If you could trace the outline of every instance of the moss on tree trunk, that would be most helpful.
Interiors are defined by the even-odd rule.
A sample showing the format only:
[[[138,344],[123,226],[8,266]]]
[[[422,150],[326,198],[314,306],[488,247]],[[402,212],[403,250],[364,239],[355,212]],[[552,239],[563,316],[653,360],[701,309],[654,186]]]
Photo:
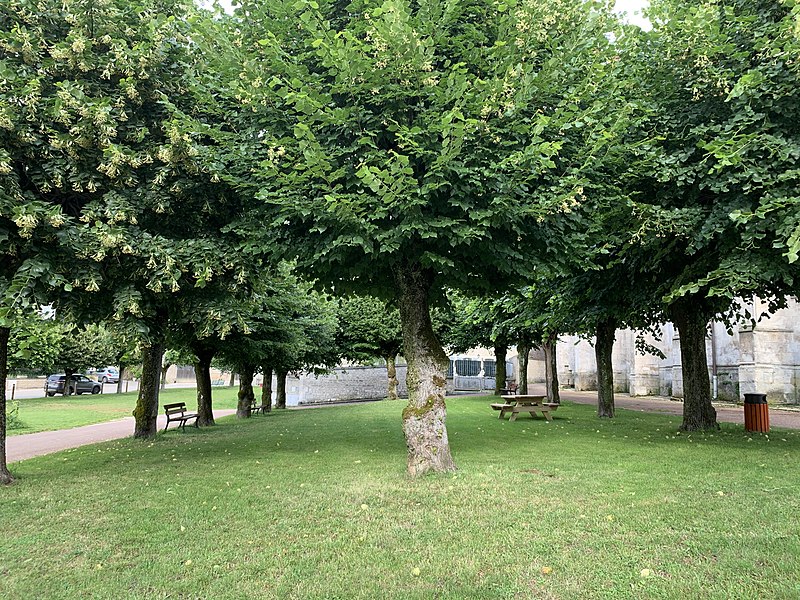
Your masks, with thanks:
[[[545,341],[543,347],[545,358],[546,394],[549,402],[554,403],[560,403],[559,386],[557,371],[557,363],[556,350],[557,336],[552,336]]]
[[[151,340],[150,344],[142,349],[143,356],[142,373],[136,407],[133,412],[135,421],[134,438],[153,438],[157,432],[157,420],[159,405],[159,396],[162,359],[165,347],[163,339],[159,338]]]
[[[404,355],[408,363],[407,382],[409,402],[403,413],[403,428],[408,449],[407,468],[410,475],[415,476],[431,472],[446,472],[455,471],[456,467],[451,455],[446,426],[446,371],[450,361],[435,336],[431,322],[428,298],[433,281],[433,272],[415,265],[406,265],[395,268],[394,275],[398,291],[404,346]]]
[[[678,299],[670,308],[670,318],[679,330],[684,397],[682,430],[693,431],[715,429],[719,428],[716,418],[716,412],[712,404],[710,381],[708,371],[706,348],[706,340],[707,326],[709,319],[702,308],[703,302],[689,297]]]
[[[288,371],[283,369],[276,369],[276,396],[275,405],[276,409],[286,409],[286,382],[288,374]]]
[[[255,397],[253,387],[253,382],[255,369],[255,365],[242,365],[239,374],[239,388],[237,396],[238,400],[237,405],[237,418],[251,418],[251,407]]]
[[[598,323],[596,330],[595,355],[596,355],[598,388],[598,417],[607,418],[613,418],[615,410],[612,353],[615,340],[616,322],[610,319]]]
[[[262,365],[263,383],[261,395],[261,405],[263,413],[271,412],[272,408],[272,386],[273,368],[266,365]]]
[[[13,483],[14,479],[7,467],[6,444],[7,425],[6,416],[7,401],[6,394],[6,389],[8,370],[8,348],[10,336],[10,328],[6,327],[0,327],[0,484],[8,484]]]
[[[387,371],[387,399],[392,400],[398,399],[397,389],[398,383],[396,369],[396,356],[392,354],[386,357]]]
[[[213,410],[212,384],[210,370],[214,352],[205,348],[193,347],[193,351],[196,359],[194,367],[197,391],[197,412],[198,416],[197,423],[201,426],[211,426],[215,425]]]

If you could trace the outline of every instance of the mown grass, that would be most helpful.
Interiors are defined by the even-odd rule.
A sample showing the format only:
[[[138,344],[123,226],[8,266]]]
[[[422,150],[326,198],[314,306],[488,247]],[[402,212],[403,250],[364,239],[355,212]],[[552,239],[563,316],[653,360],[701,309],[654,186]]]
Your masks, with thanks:
[[[412,480],[404,474],[405,446],[399,425],[402,401],[283,412],[242,422],[224,418],[216,428],[170,432],[149,443],[126,440],[86,447],[12,465],[18,482],[0,492],[0,596],[11,598],[792,598],[800,597],[800,489],[796,472],[800,435],[792,430],[749,436],[739,426],[724,424],[721,432],[702,435],[677,435],[678,417],[621,411],[614,422],[596,420],[593,407],[567,404],[557,412],[553,423],[523,417],[514,423],[498,420],[485,398],[450,398],[447,422],[458,473]]]
[[[14,435],[63,429],[103,422],[130,416],[138,398],[136,391],[122,394],[75,395],[68,397],[60,396],[25,399],[19,399],[19,418],[25,427],[8,431],[8,435]],[[171,388],[160,391],[160,404],[183,401],[190,407],[196,406],[196,392],[194,388]],[[236,388],[226,387],[215,387],[213,392],[215,408],[236,408]]]

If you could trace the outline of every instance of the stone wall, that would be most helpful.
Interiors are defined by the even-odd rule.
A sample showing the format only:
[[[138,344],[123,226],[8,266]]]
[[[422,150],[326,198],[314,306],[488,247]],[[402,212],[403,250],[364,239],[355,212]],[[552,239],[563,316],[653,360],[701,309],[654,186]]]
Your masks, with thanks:
[[[304,374],[299,377],[287,377],[287,406],[333,402],[384,399],[387,393],[387,367],[356,367],[336,368],[330,374],[318,376]],[[398,364],[397,369],[398,386],[397,391],[399,396],[403,397],[407,396],[406,380],[407,366]],[[275,381],[273,377],[273,390],[275,390]],[[255,381],[260,384],[260,379]]]

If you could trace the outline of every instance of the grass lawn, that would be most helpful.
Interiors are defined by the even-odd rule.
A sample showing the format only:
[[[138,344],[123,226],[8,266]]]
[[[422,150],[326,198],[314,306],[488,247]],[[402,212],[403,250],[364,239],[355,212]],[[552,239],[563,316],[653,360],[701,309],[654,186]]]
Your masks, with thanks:
[[[67,398],[60,396],[26,399],[19,399],[19,418],[26,427],[7,431],[9,435],[15,435],[69,428],[108,421],[125,417],[130,417],[135,406],[137,397],[136,392],[121,394],[90,394],[74,395]],[[185,401],[188,407],[196,406],[196,392],[194,388],[171,388],[161,391],[160,404]],[[214,408],[235,408],[237,388],[225,387],[214,387]]]
[[[614,422],[598,421],[591,406],[567,404],[558,410],[553,423],[522,417],[514,423],[498,420],[486,397],[449,399],[448,426],[458,473],[412,480],[405,476],[405,446],[400,427],[401,401],[275,413],[241,422],[226,417],[215,428],[169,432],[150,443],[123,439],[12,464],[18,482],[0,491],[0,593],[3,598],[451,598],[800,598],[800,488],[797,472],[800,432],[784,431],[748,436],[740,426],[723,424],[721,433],[678,436],[679,417],[621,411]]]

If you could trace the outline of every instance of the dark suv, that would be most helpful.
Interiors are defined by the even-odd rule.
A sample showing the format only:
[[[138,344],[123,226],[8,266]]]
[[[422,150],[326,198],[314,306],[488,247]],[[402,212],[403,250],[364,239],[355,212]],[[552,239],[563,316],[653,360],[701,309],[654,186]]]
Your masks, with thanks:
[[[101,384],[83,375],[77,374],[71,375],[70,393],[79,395],[85,392],[88,393],[97,394],[101,392]],[[53,396],[57,393],[64,394],[64,388],[65,374],[59,375],[52,375],[48,377],[45,386],[45,391],[48,396]]]

